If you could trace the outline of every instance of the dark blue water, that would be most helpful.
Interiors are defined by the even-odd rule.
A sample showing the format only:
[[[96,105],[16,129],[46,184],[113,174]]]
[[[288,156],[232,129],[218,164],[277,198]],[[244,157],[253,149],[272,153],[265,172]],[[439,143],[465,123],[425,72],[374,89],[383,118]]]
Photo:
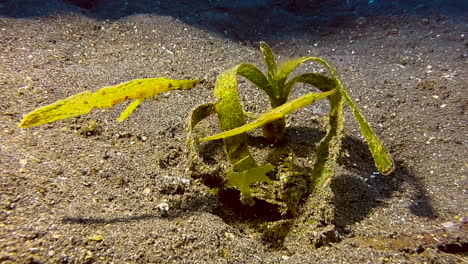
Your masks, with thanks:
[[[299,33],[322,27],[345,27],[354,23],[360,17],[372,18],[379,17],[389,17],[397,15],[405,17],[425,17],[431,19],[441,19],[452,18],[466,24],[468,20],[468,0],[394,0],[327,0],[323,1],[305,0],[202,0],[68,0],[0,0],[0,16],[18,18],[28,18],[68,12],[79,13],[100,20],[108,19],[112,20],[135,14],[154,14],[174,17],[184,22],[221,33],[231,37],[243,40],[269,39],[288,32]]]

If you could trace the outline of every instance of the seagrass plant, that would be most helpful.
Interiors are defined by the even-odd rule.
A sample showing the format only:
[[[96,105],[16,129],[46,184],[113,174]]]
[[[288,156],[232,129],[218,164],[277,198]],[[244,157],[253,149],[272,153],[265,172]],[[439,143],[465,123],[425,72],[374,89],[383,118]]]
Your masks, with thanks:
[[[352,100],[339,79],[335,69],[326,61],[317,57],[301,57],[289,60],[277,65],[273,53],[267,44],[261,43],[260,47],[268,70],[266,75],[253,64],[243,63],[226,70],[218,78],[215,85],[214,96],[217,102],[203,105],[196,108],[192,114],[188,130],[190,151],[196,151],[197,138],[192,135],[194,127],[202,120],[213,114],[217,114],[222,133],[204,138],[205,141],[219,139],[223,139],[228,157],[233,167],[227,174],[227,187],[237,187],[241,192],[243,202],[253,206],[254,202],[249,185],[255,182],[272,182],[265,174],[274,168],[270,163],[259,166],[248,150],[246,132],[261,126],[265,138],[276,144],[284,141],[285,133],[285,117],[292,112],[308,105],[319,99],[328,98],[331,106],[327,135],[319,142],[317,156],[311,180],[310,192],[328,182],[333,174],[333,170],[340,151],[343,135],[344,118],[342,113],[344,101],[350,106],[359,125],[362,133],[366,139],[378,170],[385,176],[393,171],[394,165],[390,156]],[[244,77],[257,87],[265,92],[269,98],[272,109],[262,115],[247,125],[245,114],[238,94],[237,75]],[[290,73],[296,68],[302,64],[309,61],[318,62],[327,68],[331,77],[317,73],[305,73],[289,78]],[[288,102],[288,97],[296,83],[305,83],[316,87],[322,92],[316,93],[310,93]],[[200,159],[195,154],[194,159]]]
[[[343,136],[344,120],[342,113],[344,101],[350,106],[368,144],[378,170],[385,175],[391,173],[394,167],[391,157],[357,108],[340,81],[336,72],[325,60],[317,57],[302,57],[289,60],[277,65],[270,47],[264,43],[260,43],[267,69],[266,75],[254,65],[247,63],[242,63],[223,72],[216,81],[214,92],[215,102],[198,106],[191,114],[187,128],[188,138],[187,142],[189,158],[193,162],[201,163],[207,174],[211,173],[209,166],[205,166],[198,153],[199,141],[194,129],[199,122],[211,115],[217,114],[222,133],[201,139],[205,141],[219,139],[223,139],[227,155],[232,167],[226,173],[226,180],[218,185],[219,189],[235,187],[241,192],[242,203],[253,205],[254,201],[250,185],[256,182],[272,182],[266,174],[275,168],[269,163],[259,166],[248,149],[246,132],[260,126],[266,139],[275,144],[282,144],[285,140],[286,132],[285,119],[287,115],[320,99],[328,98],[331,108],[327,133],[319,143],[317,149],[317,155],[310,181],[310,192],[326,184],[332,176],[339,153]],[[24,128],[85,114],[96,108],[107,108],[131,99],[135,100],[124,111],[118,120],[120,122],[126,119],[143,101],[160,93],[172,90],[187,90],[196,86],[200,80],[174,80],[163,78],[153,78],[149,79],[138,79],[114,86],[103,88],[94,93],[88,91],[77,94],[37,109],[26,115],[18,126]],[[246,116],[239,97],[237,82],[238,75],[244,77],[257,87],[265,92],[270,101],[272,109],[261,115],[249,124],[246,123]],[[304,73],[290,78],[291,72],[300,65],[310,61],[320,63],[328,69],[331,77],[318,73]],[[307,94],[288,102],[289,95],[297,82],[315,86],[320,92]]]

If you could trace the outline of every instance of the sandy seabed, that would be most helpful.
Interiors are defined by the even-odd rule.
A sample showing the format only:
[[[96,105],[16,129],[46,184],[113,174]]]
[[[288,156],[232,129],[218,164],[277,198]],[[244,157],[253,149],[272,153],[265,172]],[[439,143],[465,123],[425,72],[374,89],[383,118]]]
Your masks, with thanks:
[[[290,244],[289,235],[299,223],[293,219],[273,219],[258,214],[256,219],[235,211],[213,194],[210,189],[187,173],[185,134],[186,121],[194,107],[214,100],[212,94],[216,77],[223,71],[241,62],[249,62],[264,67],[257,41],[239,41],[167,16],[139,14],[112,20],[99,20],[77,13],[59,13],[29,19],[0,18],[0,121],[0,185],[0,262],[5,263],[465,263],[467,259],[467,123],[467,26],[448,17],[411,18],[400,16],[396,17],[359,19],[345,27],[269,39],[268,43],[281,60],[301,56],[321,56],[335,66],[350,93],[388,148],[396,163],[397,169],[390,176],[377,175],[370,155],[349,109],[345,108],[347,123],[341,163],[331,185],[334,196],[330,205],[334,208],[333,231],[340,236],[318,244],[308,243],[307,237]],[[23,130],[17,127],[22,116],[36,108],[85,90],[93,91],[133,79],[152,77],[182,79],[199,77],[205,82],[190,91],[173,91],[143,103],[129,119],[121,123],[115,121],[126,104],[105,110],[96,110],[87,115]],[[327,113],[327,104],[317,103],[288,116],[288,146],[304,171],[310,171],[311,151],[318,139],[313,133],[325,134],[318,120]],[[267,97],[240,79],[241,96],[247,111],[264,112],[267,108]],[[250,139],[255,154],[262,157],[273,149],[257,140],[260,133],[254,131]],[[292,95],[293,99],[309,91],[310,87],[298,85]],[[300,67],[299,71],[317,71],[323,68],[311,63]],[[213,155],[213,160],[226,160],[221,146]],[[169,211],[160,210],[166,203]]]

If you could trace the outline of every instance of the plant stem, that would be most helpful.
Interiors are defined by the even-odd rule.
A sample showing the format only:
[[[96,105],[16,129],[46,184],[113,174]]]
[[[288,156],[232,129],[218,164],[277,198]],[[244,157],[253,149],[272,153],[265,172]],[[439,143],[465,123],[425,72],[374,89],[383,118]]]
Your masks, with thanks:
[[[279,119],[266,124],[262,126],[262,131],[264,136],[270,143],[276,145],[274,146],[279,146],[283,145],[286,141],[286,116]],[[287,97],[283,97],[279,99],[270,97],[270,104],[273,109],[278,107],[286,103]]]
[[[270,142],[276,146],[278,146],[284,144],[286,140],[285,135],[286,137],[286,117],[283,117],[270,123],[268,123],[262,126],[262,131],[265,138]]]

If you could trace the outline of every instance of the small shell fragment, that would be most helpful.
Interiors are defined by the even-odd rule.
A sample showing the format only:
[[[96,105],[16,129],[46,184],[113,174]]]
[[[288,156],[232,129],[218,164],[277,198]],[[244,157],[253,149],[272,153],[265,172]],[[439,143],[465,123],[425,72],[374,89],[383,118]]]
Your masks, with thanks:
[[[445,222],[441,224],[444,228],[451,229],[453,229],[456,225],[454,222],[450,221],[446,222]]]
[[[167,213],[169,209],[169,204],[165,202],[163,202],[159,203],[157,206],[156,204],[156,208],[162,212],[163,213]]]

